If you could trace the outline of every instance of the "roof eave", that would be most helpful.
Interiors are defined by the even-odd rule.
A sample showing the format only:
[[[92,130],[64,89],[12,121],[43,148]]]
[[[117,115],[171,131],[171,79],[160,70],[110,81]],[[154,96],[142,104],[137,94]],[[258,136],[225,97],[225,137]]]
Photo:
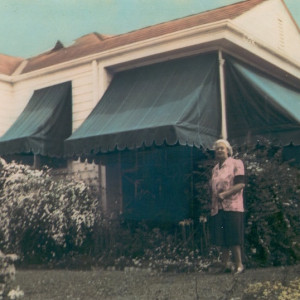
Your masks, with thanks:
[[[248,35],[248,33],[234,24],[230,19],[220,21],[190,28],[153,38],[137,42],[79,58],[27,73],[16,75],[12,77],[12,82],[15,82],[48,74],[65,69],[72,68],[95,61],[100,61],[103,66],[117,72],[123,68],[133,68],[134,62],[141,61],[141,64],[153,63],[152,59],[159,57],[170,59],[172,53],[177,52],[176,57],[191,55],[185,51],[193,46],[195,54],[211,49],[215,49],[223,47],[221,40],[226,40],[233,47],[241,48],[247,50],[246,52],[262,57],[271,63],[277,64],[283,69],[300,80],[300,62],[296,61],[275,49],[272,49],[263,43]]]

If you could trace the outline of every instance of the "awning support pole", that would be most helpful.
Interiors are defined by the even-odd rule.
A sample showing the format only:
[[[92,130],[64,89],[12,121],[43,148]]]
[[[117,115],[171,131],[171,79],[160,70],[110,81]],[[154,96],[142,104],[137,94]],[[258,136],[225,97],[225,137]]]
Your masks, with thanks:
[[[228,136],[227,133],[227,129],[226,110],[226,100],[225,85],[225,81],[224,68],[225,60],[223,59],[222,52],[221,50],[218,51],[219,67],[220,84],[221,104],[221,138],[227,140]]]
[[[34,158],[33,167],[34,169],[39,170],[41,166],[41,164],[40,155],[34,154],[33,157]]]

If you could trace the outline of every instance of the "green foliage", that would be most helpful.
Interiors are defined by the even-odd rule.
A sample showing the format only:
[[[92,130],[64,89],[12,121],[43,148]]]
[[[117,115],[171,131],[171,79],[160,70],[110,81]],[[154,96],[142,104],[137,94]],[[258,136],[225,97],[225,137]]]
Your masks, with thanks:
[[[245,164],[247,177],[247,185],[245,189],[246,209],[247,209],[246,220],[246,248],[249,261],[255,262],[262,265],[286,265],[295,263],[300,257],[300,213],[299,209],[300,201],[300,171],[298,167],[283,161],[282,156],[281,149],[269,146],[262,146],[253,151],[249,151],[243,154],[242,158]]]
[[[193,172],[195,185],[194,185],[196,200],[198,203],[197,212],[194,213],[197,219],[200,215],[209,216],[210,212],[211,196],[210,179],[211,181],[212,170],[215,164],[215,162],[212,157],[212,155],[208,155],[206,159],[202,159],[198,164],[197,169]]]
[[[194,237],[193,221],[189,220],[189,224],[178,224],[174,225],[158,224],[150,224],[146,222],[138,222],[138,223],[126,221],[121,222],[117,221],[111,223],[109,235],[107,236],[106,247],[102,248],[102,253],[99,262],[102,267],[108,267],[113,266],[118,269],[135,268],[144,268],[161,272],[172,271],[180,272],[189,271],[198,271],[208,266],[208,260],[203,258],[197,246],[193,245]],[[98,235],[99,239],[104,235]]]
[[[40,263],[58,258],[65,254],[83,247],[92,231],[95,222],[97,199],[92,196],[91,192],[85,184],[71,179],[55,179],[51,174],[51,170],[47,169],[41,170],[32,170],[30,167],[13,163],[7,164],[2,159],[0,173],[1,190],[0,203],[0,247],[6,252],[11,252],[19,254],[21,260],[33,263]]]

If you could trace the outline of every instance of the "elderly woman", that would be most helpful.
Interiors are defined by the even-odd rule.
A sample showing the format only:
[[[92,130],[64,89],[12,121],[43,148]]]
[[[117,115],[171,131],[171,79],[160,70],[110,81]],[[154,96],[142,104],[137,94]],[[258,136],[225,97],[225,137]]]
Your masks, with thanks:
[[[213,169],[211,182],[212,192],[211,221],[212,226],[211,231],[212,243],[217,246],[221,247],[221,258],[225,268],[225,270],[234,270],[236,275],[244,272],[244,267],[242,261],[242,257],[241,248],[243,244],[244,234],[244,219],[243,214],[244,210],[243,189],[245,185],[244,180],[244,166],[242,161],[237,159],[232,158],[232,149],[229,143],[225,140],[218,140],[214,143],[215,157],[218,162]],[[231,268],[229,260],[230,256],[230,251],[232,252],[235,265],[235,269]]]

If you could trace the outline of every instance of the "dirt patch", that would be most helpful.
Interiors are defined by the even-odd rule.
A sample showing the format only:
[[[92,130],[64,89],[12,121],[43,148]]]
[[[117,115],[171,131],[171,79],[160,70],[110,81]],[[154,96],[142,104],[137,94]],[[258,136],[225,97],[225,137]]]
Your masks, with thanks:
[[[235,276],[231,274],[216,274],[207,272],[193,273],[156,273],[150,270],[128,268],[123,271],[106,271],[102,270],[84,271],[52,270],[31,270],[17,271],[16,282],[25,293],[24,300],[47,300],[70,299],[74,300],[117,299],[159,300],[176,299],[180,300],[191,299],[224,299],[222,300],[254,299],[246,296],[244,292],[247,287],[252,283],[280,282],[285,285],[296,278],[300,277],[300,265],[295,266],[271,268],[249,269],[242,274]]]

